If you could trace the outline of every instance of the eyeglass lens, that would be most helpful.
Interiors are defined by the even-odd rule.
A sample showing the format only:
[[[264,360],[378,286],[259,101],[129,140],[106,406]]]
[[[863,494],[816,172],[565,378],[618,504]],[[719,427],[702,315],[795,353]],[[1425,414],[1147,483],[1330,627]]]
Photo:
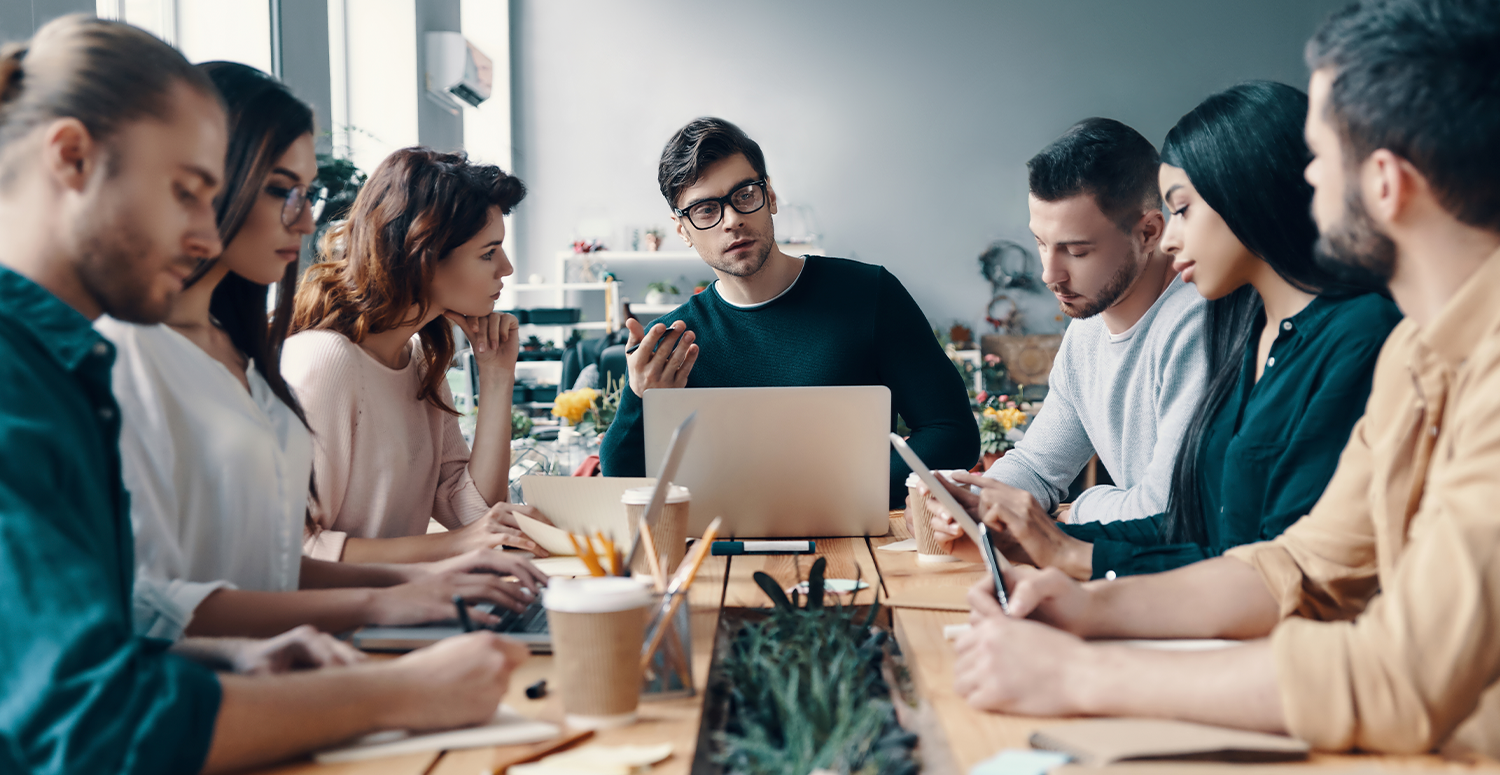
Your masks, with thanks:
[[[732,207],[741,214],[755,213],[765,205],[765,192],[758,183],[749,183],[736,189],[727,197]],[[722,206],[719,200],[698,202],[688,210],[690,220],[696,228],[705,229],[715,227],[723,218]]]
[[[288,190],[282,209],[282,220],[284,225],[290,226],[299,220],[305,208],[311,207],[313,220],[316,222],[321,215],[324,203],[323,198],[316,194],[310,194],[305,186],[299,185]]]

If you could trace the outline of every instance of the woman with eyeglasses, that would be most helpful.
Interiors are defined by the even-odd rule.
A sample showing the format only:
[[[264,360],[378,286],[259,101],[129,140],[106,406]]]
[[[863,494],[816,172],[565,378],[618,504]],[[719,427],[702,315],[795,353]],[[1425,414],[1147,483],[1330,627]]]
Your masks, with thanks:
[[[475,548],[505,545],[544,553],[518,530],[515,512],[542,519],[536,508],[508,503],[511,405],[519,343],[517,318],[493,310],[511,265],[502,246],[506,215],[526,195],[523,183],[496,167],[472,162],[462,155],[411,147],[394,152],[377,166],[359,193],[346,220],[324,236],[321,262],[309,268],[297,295],[284,366],[319,440],[314,458],[320,496],[311,513],[317,526],[303,548],[312,557],[350,562],[427,562]],[[445,373],[456,352],[454,325],[461,326],[473,348],[480,387],[473,448],[462,437]],[[427,533],[432,519],[449,530]]]
[[[215,204],[223,252],[189,278],[166,324],[146,327],[103,318],[96,328],[118,346],[113,382],[122,413],[121,458],[135,529],[137,572],[133,603],[136,631],[153,637],[273,635],[305,623],[333,633],[366,624],[410,624],[453,617],[453,596],[523,609],[546,578],[525,560],[492,552],[475,553],[438,566],[352,566],[302,558],[302,541],[310,503],[318,501],[311,475],[314,444],[302,408],[280,372],[280,350],[288,328],[302,240],[313,231],[316,197],[308,194],[317,173],[312,110],[270,76],[241,64],[217,62],[198,65],[220,90],[230,115],[226,176]],[[268,285],[279,289],[273,314],[267,315]]]

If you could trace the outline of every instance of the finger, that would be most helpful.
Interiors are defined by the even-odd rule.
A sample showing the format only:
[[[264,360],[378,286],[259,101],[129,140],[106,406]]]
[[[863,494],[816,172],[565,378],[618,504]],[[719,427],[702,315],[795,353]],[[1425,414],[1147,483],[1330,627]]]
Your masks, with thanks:
[[[677,373],[677,377],[681,384],[680,386],[685,386],[687,378],[698,358],[700,347],[695,341],[687,350],[687,354]]]
[[[502,340],[501,334],[502,330],[502,315],[493,313],[481,319],[482,336],[486,338],[486,345],[489,350],[497,350]]]
[[[967,485],[956,483],[942,474],[937,474],[936,477],[943,486],[952,494],[959,504],[972,511],[973,507],[978,504],[980,497],[968,489]],[[971,475],[960,472],[955,477]]]
[[[508,665],[507,676],[510,670],[524,663],[530,656],[530,650],[526,645],[514,639],[495,634],[496,645],[503,654]]]
[[[985,578],[970,588],[966,598],[970,605],[971,612],[983,618],[995,616],[1004,616],[1005,612],[1000,605],[996,596],[994,586],[991,579]]]
[[[476,326],[473,319],[451,310],[444,310],[443,315],[462,329],[466,337],[469,338],[472,344],[476,334]]]
[[[676,345],[683,335],[685,328],[685,324],[681,324],[681,321],[674,321],[671,327],[664,332],[650,362],[660,371],[664,371],[668,362],[674,353]]]
[[[325,664],[339,666],[360,664],[368,659],[366,654],[346,643],[330,636],[324,635],[320,638],[326,645],[329,652],[329,656]]]
[[[485,574],[466,574],[469,578],[460,583],[460,593],[467,602],[489,602],[520,612],[525,610],[527,603],[519,592],[519,586],[514,582],[507,581]]]
[[[520,550],[530,552],[539,557],[551,556],[548,552],[529,538],[522,535],[514,534],[506,530],[495,530],[486,539],[487,547],[498,551],[507,546]]]
[[[518,317],[507,313],[501,315],[500,335],[499,342],[508,342],[512,336],[518,332],[519,328]]]
[[[555,524],[538,508],[534,506],[525,504],[509,504],[509,511],[514,513],[523,514],[528,517],[544,523],[545,524],[555,526]],[[514,519],[514,515],[510,515],[510,522],[507,524],[517,524]]]
[[[635,363],[642,364],[650,362],[658,343],[668,330],[665,325],[658,323],[645,333],[639,343],[639,348],[634,355]]]
[[[641,343],[645,334],[642,324],[634,318],[628,318],[625,325],[628,331],[628,336],[626,344],[627,350]]]
[[[688,351],[695,338],[695,333],[691,331],[685,331],[679,337],[677,345],[675,346],[674,351],[668,362],[670,369],[675,372],[681,369],[687,359]]]
[[[1010,591],[1008,597],[1011,616],[1015,618],[1027,618],[1054,595],[1045,588],[1045,577],[1037,574],[1024,574],[1022,569],[1013,566],[1010,571],[1002,571]]]

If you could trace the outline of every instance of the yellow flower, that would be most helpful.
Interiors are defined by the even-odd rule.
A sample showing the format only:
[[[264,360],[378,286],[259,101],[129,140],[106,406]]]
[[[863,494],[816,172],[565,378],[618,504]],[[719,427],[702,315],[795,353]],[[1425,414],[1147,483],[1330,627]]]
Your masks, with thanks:
[[[551,414],[567,420],[571,425],[577,425],[598,397],[600,393],[592,388],[580,388],[580,389],[559,394],[555,399]]]
[[[994,416],[1000,424],[1003,430],[1008,432],[1018,426],[1026,423],[1028,418],[1025,413],[1015,408],[1007,408],[1005,409],[996,411]]]

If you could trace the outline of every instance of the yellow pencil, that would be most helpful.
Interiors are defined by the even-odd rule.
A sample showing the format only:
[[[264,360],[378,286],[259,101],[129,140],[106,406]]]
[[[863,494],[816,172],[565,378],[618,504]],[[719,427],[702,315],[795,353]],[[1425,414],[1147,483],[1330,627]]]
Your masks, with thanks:
[[[568,537],[579,557],[588,569],[591,576],[602,576],[606,575],[603,569],[599,564],[587,537],[585,535],[582,547],[574,535],[569,532]]]

